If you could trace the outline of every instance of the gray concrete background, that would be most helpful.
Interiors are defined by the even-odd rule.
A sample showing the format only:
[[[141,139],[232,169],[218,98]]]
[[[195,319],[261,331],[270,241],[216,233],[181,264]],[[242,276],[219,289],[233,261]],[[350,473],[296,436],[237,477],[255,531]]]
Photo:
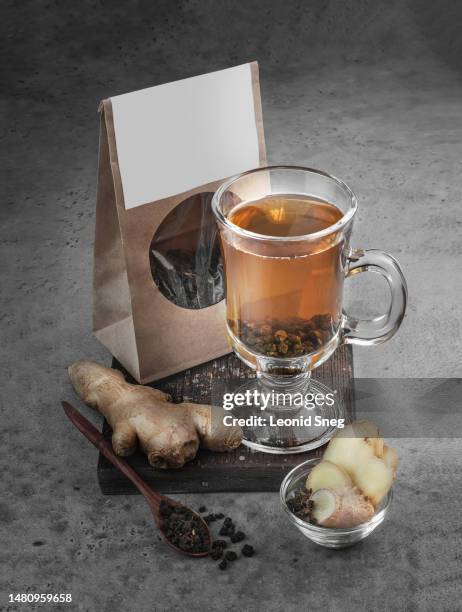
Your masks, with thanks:
[[[389,521],[364,543],[342,553],[323,550],[299,538],[280,512],[276,495],[207,495],[204,503],[217,511],[224,508],[251,533],[259,555],[220,574],[209,560],[195,562],[174,556],[156,538],[141,498],[135,497],[104,498],[98,491],[95,473],[96,452],[65,421],[59,405],[60,398],[74,399],[63,368],[75,359],[88,356],[109,364],[109,355],[91,336],[91,274],[98,128],[97,105],[100,98],[257,59],[260,63],[264,118],[270,162],[323,167],[346,180],[358,195],[360,206],[353,245],[389,250],[401,261],[410,287],[409,311],[400,333],[386,346],[355,350],[356,375],[378,377],[461,377],[460,242],[462,45],[459,33],[462,11],[454,1],[377,2],[329,0],[309,2],[104,2],[56,3],[39,0],[2,4],[2,110],[6,119],[1,129],[3,188],[0,231],[2,267],[0,366],[2,375],[0,464],[2,472],[0,569],[1,609],[8,609],[8,592],[73,592],[74,610],[249,610],[316,609],[341,610],[458,609],[461,596],[461,529],[458,515],[462,477],[459,440],[395,440],[402,462]],[[384,306],[387,292],[372,278],[353,281],[347,296],[351,308],[366,314]],[[204,498],[191,495],[187,501],[199,505]]]

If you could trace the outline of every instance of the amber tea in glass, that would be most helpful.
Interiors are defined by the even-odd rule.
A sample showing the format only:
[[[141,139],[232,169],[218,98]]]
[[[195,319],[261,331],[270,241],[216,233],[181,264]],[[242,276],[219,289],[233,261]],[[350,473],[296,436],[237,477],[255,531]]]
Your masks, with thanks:
[[[298,167],[276,166],[257,169],[229,179],[213,194],[212,207],[218,223],[225,269],[227,328],[232,347],[242,360],[257,371],[257,380],[246,385],[259,391],[278,390],[293,394],[326,389],[319,381],[310,380],[310,372],[331,356],[340,343],[371,345],[386,341],[397,331],[403,318],[406,305],[406,284],[399,265],[393,257],[381,251],[351,249],[350,240],[357,202],[352,190],[342,181],[322,171]],[[389,284],[392,299],[388,312],[369,320],[359,320],[342,310],[344,278],[368,270],[380,273]],[[320,432],[309,427],[287,428],[276,431],[250,426],[244,429],[245,443],[253,448],[269,452],[302,452],[321,445],[335,432],[335,426]],[[300,408],[296,411],[302,416],[338,417],[342,409],[337,405],[318,409]],[[247,407],[234,409],[237,416],[259,415],[258,409]],[[272,402],[271,411],[284,411],[288,407]]]
[[[343,242],[335,232],[311,242],[309,249],[289,242],[273,255],[261,244],[251,250],[246,249],[245,245],[231,244],[224,240],[222,245],[228,278],[233,278],[227,289],[227,319],[230,332],[250,351],[270,357],[298,357],[310,353],[327,342],[337,333],[340,323],[344,273],[342,253]],[[264,236],[290,237],[317,233],[335,224],[344,215],[335,205],[317,198],[286,195],[268,196],[256,201],[239,204],[228,213],[228,220],[242,229]]]

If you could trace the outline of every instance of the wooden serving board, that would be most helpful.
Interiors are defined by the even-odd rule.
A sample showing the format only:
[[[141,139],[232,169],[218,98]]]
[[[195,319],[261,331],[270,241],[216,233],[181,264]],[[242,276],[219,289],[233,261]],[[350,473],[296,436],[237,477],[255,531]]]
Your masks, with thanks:
[[[228,492],[241,492],[278,491],[283,478],[288,471],[308,458],[322,455],[323,448],[300,454],[280,455],[256,452],[242,445],[237,450],[229,453],[215,453],[200,449],[194,461],[177,470],[158,470],[150,467],[144,454],[138,452],[127,460],[143,478],[157,490],[163,493]],[[233,353],[154,383],[152,385],[170,394],[174,401],[190,401],[202,403],[216,403],[222,389],[229,388],[229,381],[247,382],[253,375],[249,370]],[[337,391],[344,404],[348,422],[354,419],[353,361],[351,346],[341,346],[330,360],[315,371],[314,377]],[[100,454],[97,469],[98,480],[103,494],[129,494],[137,492],[133,485]],[[112,366],[123,371],[129,381],[134,382],[115,359]],[[103,434],[110,439],[111,429],[104,421]]]

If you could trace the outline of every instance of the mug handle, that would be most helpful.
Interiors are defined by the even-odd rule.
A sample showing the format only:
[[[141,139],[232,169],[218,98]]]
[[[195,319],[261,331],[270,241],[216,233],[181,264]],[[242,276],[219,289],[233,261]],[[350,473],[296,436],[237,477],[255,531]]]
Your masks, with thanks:
[[[379,250],[373,250],[351,249],[348,258],[346,277],[350,277],[356,274],[369,271],[381,274],[387,280],[391,294],[391,303],[387,312],[372,319],[365,320],[357,319],[343,312],[342,324],[343,332],[343,340],[346,344],[373,345],[385,342],[393,336],[399,328],[405,314],[407,299],[407,285],[401,269],[397,261],[390,255]]]

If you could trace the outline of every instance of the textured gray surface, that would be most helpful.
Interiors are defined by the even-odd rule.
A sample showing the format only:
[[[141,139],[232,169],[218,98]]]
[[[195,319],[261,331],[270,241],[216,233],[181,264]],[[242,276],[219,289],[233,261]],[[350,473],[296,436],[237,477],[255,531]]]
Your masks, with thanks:
[[[339,610],[456,609],[461,597],[459,504],[461,486],[460,441],[396,440],[403,461],[389,520],[364,543],[344,552],[328,552],[301,540],[278,509],[277,495],[219,495],[205,499],[210,508],[224,508],[251,532],[259,554],[220,574],[209,560],[195,562],[174,557],[155,537],[141,498],[102,498],[95,483],[96,454],[63,418],[58,400],[73,399],[63,367],[83,355],[109,363],[109,357],[91,336],[91,274],[97,142],[97,102],[103,97],[256,59],[260,62],[264,117],[270,162],[304,164],[326,169],[350,182],[361,203],[353,244],[389,250],[401,260],[411,291],[408,315],[398,336],[385,346],[355,351],[355,367],[358,376],[460,376],[461,321],[460,277],[461,122],[460,117],[462,50],[458,29],[461,6],[449,1],[378,2],[199,2],[81,3],[67,5],[39,1],[2,4],[3,109],[8,119],[2,128],[3,191],[0,231],[2,260],[1,325],[2,417],[0,459],[3,492],[0,507],[2,525],[0,609],[7,609],[7,592],[73,592],[75,610],[222,609],[273,610],[306,608]],[[352,308],[372,310],[387,298],[381,287],[366,278],[355,281],[357,292],[349,291]]]

